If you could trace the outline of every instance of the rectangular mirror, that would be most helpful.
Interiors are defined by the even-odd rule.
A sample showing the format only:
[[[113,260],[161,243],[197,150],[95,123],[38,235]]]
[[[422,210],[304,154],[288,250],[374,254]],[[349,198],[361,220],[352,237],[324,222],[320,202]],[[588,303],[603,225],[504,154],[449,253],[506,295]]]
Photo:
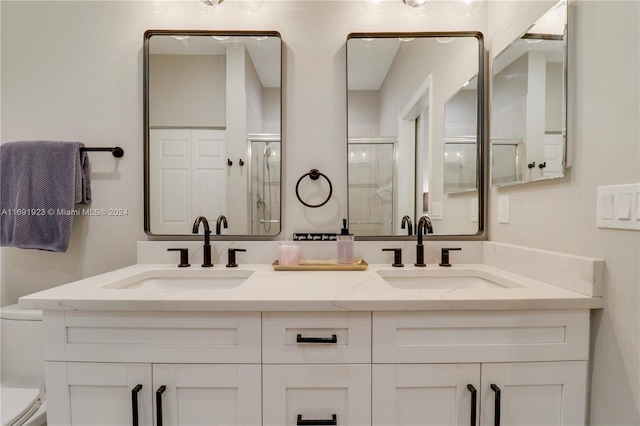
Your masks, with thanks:
[[[148,30],[144,37],[145,207],[145,231],[151,235],[192,235],[193,222],[197,216],[205,216],[212,226],[221,215],[227,219],[228,229],[221,228],[221,234],[237,237],[251,236],[253,240],[279,235],[281,214],[281,121],[282,45],[278,32],[231,32]]]
[[[439,239],[455,237],[467,238],[480,237],[484,229],[483,149],[484,133],[484,50],[482,34],[475,32],[448,32],[444,33],[351,33],[347,41],[348,159],[349,214],[350,231],[362,239],[396,239],[401,236],[415,235],[415,228],[420,218],[427,215],[430,224],[428,237]]]
[[[532,18],[530,28],[495,57],[492,63],[491,120],[491,157],[492,161],[491,178],[492,186],[503,186],[564,177],[566,164],[566,133],[567,43],[567,3],[562,0],[549,9],[543,16]]]

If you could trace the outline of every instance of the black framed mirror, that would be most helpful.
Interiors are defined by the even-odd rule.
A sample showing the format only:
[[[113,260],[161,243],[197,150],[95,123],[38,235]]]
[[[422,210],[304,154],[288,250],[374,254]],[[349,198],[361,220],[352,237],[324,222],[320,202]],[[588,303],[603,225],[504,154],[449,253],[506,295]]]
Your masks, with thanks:
[[[194,218],[204,215],[211,223],[223,215],[227,220],[227,227],[220,230],[221,238],[269,239],[279,234],[281,227],[281,176],[282,44],[280,34],[273,31],[244,31],[148,30],[144,36],[144,144],[145,232],[150,235],[177,236],[191,236]]]
[[[351,33],[347,40],[347,79],[348,139],[347,143],[350,229],[359,239],[385,239],[414,238],[416,225],[421,217],[427,216],[432,225],[426,238],[439,239],[482,239],[484,234],[485,184],[485,55],[483,35],[478,32],[441,32],[437,33]]]

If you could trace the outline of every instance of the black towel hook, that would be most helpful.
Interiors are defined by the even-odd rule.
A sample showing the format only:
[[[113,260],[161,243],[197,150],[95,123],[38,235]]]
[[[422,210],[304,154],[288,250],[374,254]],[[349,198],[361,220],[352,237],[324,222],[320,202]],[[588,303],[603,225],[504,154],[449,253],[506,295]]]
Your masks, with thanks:
[[[320,172],[316,169],[312,169],[311,171],[301,176],[297,182],[296,187],[296,195],[299,201],[304,205],[311,208],[317,208],[322,206],[327,203],[330,199],[332,195],[333,187],[332,189],[332,184],[329,178],[324,174]],[[321,203],[314,205],[309,204],[302,200],[299,194],[299,185],[303,178],[307,177],[305,176],[309,176],[311,180],[318,180],[320,176],[324,177],[327,181],[329,185],[329,193],[326,199]]]

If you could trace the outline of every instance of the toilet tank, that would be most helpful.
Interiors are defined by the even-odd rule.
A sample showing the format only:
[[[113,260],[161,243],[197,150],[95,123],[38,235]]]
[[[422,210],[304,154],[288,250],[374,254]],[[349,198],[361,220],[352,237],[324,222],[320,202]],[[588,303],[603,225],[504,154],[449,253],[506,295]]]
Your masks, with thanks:
[[[2,383],[14,379],[44,379],[44,365],[43,350],[44,334],[41,310],[29,310],[19,309],[17,304],[0,308],[1,327],[0,331],[1,347],[1,367],[0,376]]]

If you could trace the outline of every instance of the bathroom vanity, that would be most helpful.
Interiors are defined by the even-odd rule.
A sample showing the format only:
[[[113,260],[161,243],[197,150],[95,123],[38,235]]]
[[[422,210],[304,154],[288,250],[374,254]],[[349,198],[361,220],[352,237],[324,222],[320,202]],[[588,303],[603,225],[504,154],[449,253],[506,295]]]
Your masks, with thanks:
[[[45,353],[50,425],[128,424],[325,425],[500,424],[518,423],[576,425],[585,423],[590,309],[602,308],[602,261],[530,251],[525,262],[518,261],[520,249],[483,242],[482,263],[439,266],[393,268],[387,264],[372,264],[364,271],[275,271],[270,264],[248,264],[235,268],[138,264],[21,298],[21,306],[43,309],[46,332]],[[508,271],[553,258],[539,274],[554,274],[552,281],[572,281],[565,288]],[[496,267],[507,260],[510,267]]]

